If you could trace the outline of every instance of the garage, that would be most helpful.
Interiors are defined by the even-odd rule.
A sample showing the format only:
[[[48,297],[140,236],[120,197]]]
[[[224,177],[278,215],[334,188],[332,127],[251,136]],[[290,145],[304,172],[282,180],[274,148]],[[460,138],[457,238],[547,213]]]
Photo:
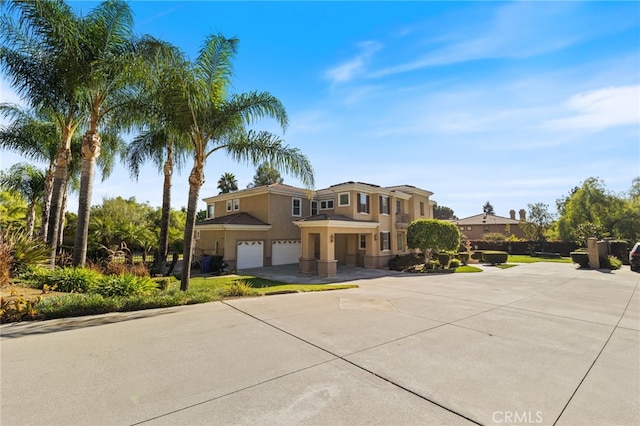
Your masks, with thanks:
[[[264,241],[238,241],[237,246],[237,252],[236,269],[246,269],[264,266],[263,261],[264,245]]]
[[[298,263],[301,256],[301,240],[274,240],[272,243],[272,266]]]

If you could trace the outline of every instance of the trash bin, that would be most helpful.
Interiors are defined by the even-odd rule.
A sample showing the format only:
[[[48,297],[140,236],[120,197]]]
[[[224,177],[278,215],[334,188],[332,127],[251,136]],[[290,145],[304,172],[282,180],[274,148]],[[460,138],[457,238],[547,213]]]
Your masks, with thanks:
[[[206,256],[206,255],[202,257],[201,266],[201,271],[202,273],[206,273],[211,272],[211,270],[212,256]]]
[[[211,268],[211,272],[221,272],[223,268],[223,256],[215,255],[213,256],[212,257]]]

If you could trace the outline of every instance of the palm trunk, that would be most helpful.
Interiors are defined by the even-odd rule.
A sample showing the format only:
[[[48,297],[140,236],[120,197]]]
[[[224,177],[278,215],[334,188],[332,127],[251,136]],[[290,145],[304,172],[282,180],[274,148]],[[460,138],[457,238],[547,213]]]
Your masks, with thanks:
[[[64,241],[65,214],[67,209],[68,193],[68,181],[64,184],[63,198],[60,219],[59,223],[58,246],[62,246]]]
[[[26,227],[27,233],[29,237],[32,237],[34,228],[36,211],[36,204],[35,202],[31,202],[28,206],[26,222]]]
[[[73,132],[71,129],[65,128],[63,135],[62,143],[56,158],[55,174],[52,187],[51,202],[46,240],[50,247],[50,262],[51,266],[55,266],[55,262],[57,253],[59,226],[63,196],[63,189],[68,178],[68,165],[71,160],[70,140]]]
[[[97,121],[92,120],[92,124],[83,137],[82,152],[83,157],[82,163],[79,202],[76,235],[74,243],[73,258],[73,266],[78,267],[84,267],[86,259],[91,200],[94,177],[95,163],[100,153],[101,140],[97,130]]]
[[[167,146],[167,158],[164,167],[163,199],[162,206],[160,233],[157,253],[155,263],[159,273],[164,275],[166,271],[166,261],[168,252],[169,238],[170,215],[171,201],[171,193],[173,166],[172,155],[172,145],[170,140]]]
[[[46,175],[45,182],[45,187],[43,204],[42,209],[42,222],[40,232],[40,237],[47,238],[50,211],[53,186],[53,182],[55,173],[55,160],[50,163],[49,168]]]
[[[189,191],[186,222],[184,238],[183,265],[182,264],[181,290],[184,291],[188,290],[191,271],[192,251],[192,247],[197,209],[197,205],[200,189],[204,182],[203,159],[196,158],[195,163],[189,178]]]

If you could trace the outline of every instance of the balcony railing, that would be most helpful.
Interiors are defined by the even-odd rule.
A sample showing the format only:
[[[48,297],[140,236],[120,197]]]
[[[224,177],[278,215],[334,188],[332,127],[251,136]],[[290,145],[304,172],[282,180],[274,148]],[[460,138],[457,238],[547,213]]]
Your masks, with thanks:
[[[400,213],[396,214],[396,223],[405,223],[403,224],[409,223],[409,214],[403,213]]]

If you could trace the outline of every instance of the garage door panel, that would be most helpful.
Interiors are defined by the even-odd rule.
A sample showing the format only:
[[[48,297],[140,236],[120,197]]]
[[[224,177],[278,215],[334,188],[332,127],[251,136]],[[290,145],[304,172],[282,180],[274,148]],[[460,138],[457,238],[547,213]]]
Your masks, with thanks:
[[[272,266],[298,263],[301,256],[301,244],[300,240],[277,240],[272,242]]]
[[[265,266],[263,263],[264,245],[263,241],[239,241],[237,244],[237,262],[236,269],[245,269]]]

